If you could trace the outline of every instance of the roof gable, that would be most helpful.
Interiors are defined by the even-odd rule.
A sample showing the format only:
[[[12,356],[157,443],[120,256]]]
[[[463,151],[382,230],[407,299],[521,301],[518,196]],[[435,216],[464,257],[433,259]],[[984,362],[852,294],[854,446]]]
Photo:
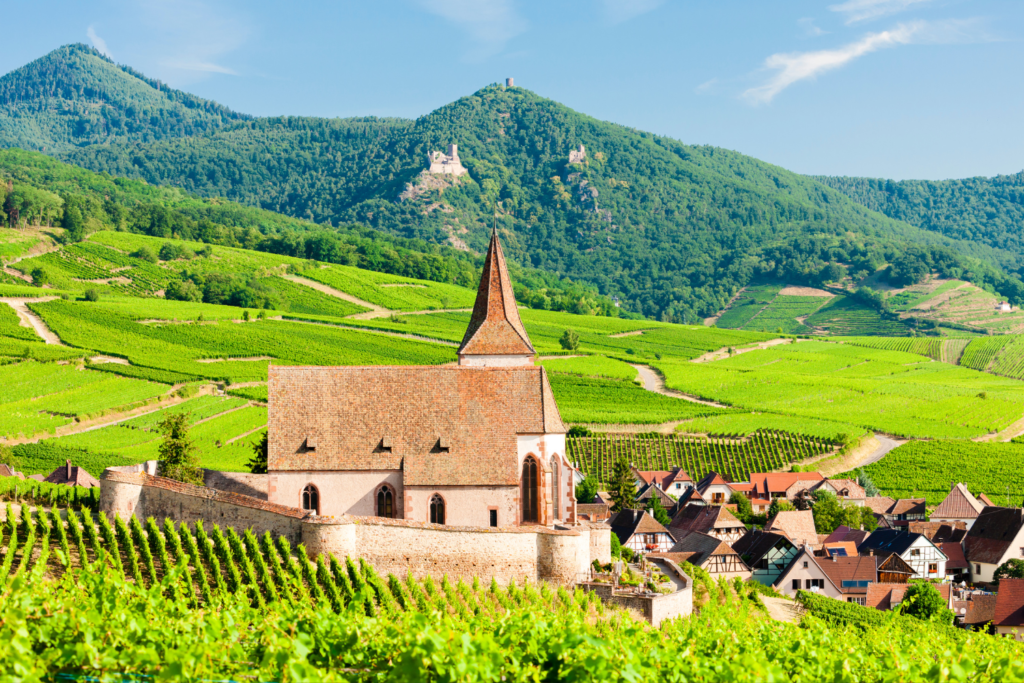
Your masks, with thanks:
[[[818,536],[815,529],[813,515],[809,509],[803,511],[781,511],[768,521],[765,527],[765,531],[777,531],[783,533],[793,542],[798,545],[818,545]]]
[[[612,531],[624,545],[634,535],[640,533],[662,533],[669,534],[669,531],[648,513],[642,510],[623,510],[613,515],[609,521]]]
[[[1002,579],[999,583],[998,591],[996,596],[995,611],[993,622],[996,626],[1024,626],[1024,579]]]
[[[733,549],[739,554],[747,559],[751,567],[778,547],[782,553],[788,552],[796,547],[787,537],[782,534],[757,530],[751,530],[732,544]]]
[[[987,506],[982,511],[964,538],[963,543],[967,559],[971,562],[991,564],[1001,564],[1006,553],[1012,549],[1014,543],[1024,526],[1024,516],[1021,509]]]
[[[480,283],[469,325],[458,351],[458,355],[534,355],[534,350],[520,318],[500,241],[495,230],[492,235],[481,276]]]
[[[726,555],[733,555],[740,559],[737,552],[726,543],[715,537],[696,531],[686,531],[679,534],[675,545],[671,548],[670,553],[695,553],[696,555],[688,561],[699,566],[703,564],[713,556]]]
[[[964,484],[958,482],[931,515],[931,519],[975,519],[985,507],[972,495]]]

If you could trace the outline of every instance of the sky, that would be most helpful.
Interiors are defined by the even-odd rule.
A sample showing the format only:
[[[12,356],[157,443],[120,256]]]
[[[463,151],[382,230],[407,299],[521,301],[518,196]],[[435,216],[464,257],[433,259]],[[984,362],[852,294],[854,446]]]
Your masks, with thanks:
[[[4,8],[5,25],[33,28],[6,32],[0,50],[0,74],[21,66],[66,43],[84,42],[152,77],[251,115],[366,116],[416,117],[511,75],[519,85],[594,117],[685,141],[732,149],[801,173],[895,178],[941,179],[1014,173],[1024,170],[1024,3],[1020,0],[549,0],[337,0],[330,2],[245,0],[14,0]]]

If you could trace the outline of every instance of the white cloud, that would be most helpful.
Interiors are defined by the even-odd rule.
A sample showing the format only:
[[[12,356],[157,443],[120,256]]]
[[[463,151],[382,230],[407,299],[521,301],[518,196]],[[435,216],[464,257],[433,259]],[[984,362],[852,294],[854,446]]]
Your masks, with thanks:
[[[447,20],[461,28],[474,44],[467,56],[472,59],[482,59],[499,53],[508,41],[526,30],[526,22],[519,16],[510,0],[419,0],[419,4],[426,10]]]
[[[206,62],[181,62],[163,61],[162,65],[175,69],[181,69],[181,70],[223,74],[230,75],[239,75],[236,71],[227,67],[212,63]]]
[[[706,92],[715,86],[719,82],[717,77],[709,80],[697,86],[694,91],[695,93],[700,94]]]
[[[814,37],[824,35],[828,32],[815,25],[813,18],[802,18],[798,20],[798,24],[806,35]]]
[[[615,24],[621,23],[629,20],[637,16],[650,12],[663,4],[664,0],[600,0],[605,17],[610,23]]]
[[[94,26],[90,25],[87,30],[87,35],[93,47],[108,58],[113,59],[113,57],[106,43],[95,31]]]
[[[901,12],[916,6],[930,2],[933,0],[845,0],[847,1],[829,7],[830,10],[846,15],[844,23],[849,24],[866,21]]]
[[[983,28],[977,19],[936,22],[922,21],[900,24],[891,30],[867,34],[859,40],[839,48],[799,53],[779,53],[769,56],[764,63],[764,68],[778,71],[775,75],[762,85],[746,90],[741,96],[751,104],[767,104],[780,92],[798,81],[815,78],[821,74],[838,68],[864,55],[890,47],[912,44],[942,44],[984,42],[995,40]]]

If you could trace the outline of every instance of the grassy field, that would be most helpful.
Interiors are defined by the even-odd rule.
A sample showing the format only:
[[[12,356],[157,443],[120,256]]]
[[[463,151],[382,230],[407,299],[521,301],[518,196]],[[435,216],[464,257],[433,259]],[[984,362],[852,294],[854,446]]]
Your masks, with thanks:
[[[977,443],[963,440],[949,441],[938,440],[910,442],[890,452],[883,460],[868,466],[863,469],[885,495],[893,497],[925,497],[929,506],[938,505],[948,494],[952,483],[963,482],[974,495],[986,494],[998,505],[1019,506],[1024,496],[1024,444],[1008,443]],[[840,476],[855,476],[854,472]]]
[[[1020,382],[945,364],[912,354],[814,341],[754,351],[709,364],[699,364],[662,361],[652,363],[666,375],[668,387],[742,408],[852,424],[896,435],[939,438],[950,437],[968,438],[994,432],[1019,419],[1024,411],[1024,386]]]

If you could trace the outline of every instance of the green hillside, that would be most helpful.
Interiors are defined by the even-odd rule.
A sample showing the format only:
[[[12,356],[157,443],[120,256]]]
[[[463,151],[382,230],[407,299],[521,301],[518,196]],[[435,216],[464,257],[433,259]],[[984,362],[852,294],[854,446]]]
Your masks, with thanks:
[[[79,43],[62,47],[27,65],[0,77],[0,146],[10,146],[56,153],[66,152],[80,146],[118,140],[142,142],[199,134],[248,117],[196,96],[172,89],[125,66],[118,66],[94,49]]]
[[[48,150],[82,167],[174,186],[209,197],[219,197],[332,226],[359,224],[404,237],[482,251],[496,211],[508,254],[520,264],[595,285],[602,295],[621,298],[623,310],[677,322],[694,322],[719,312],[740,287],[762,275],[813,286],[848,273],[866,275],[909,250],[936,270],[994,287],[1013,300],[1024,297],[1024,286],[1001,275],[998,264],[1016,265],[1017,256],[978,242],[957,242],[868,210],[819,182],[728,150],[695,146],[594,119],[521,88],[488,87],[415,120],[360,118],[337,120],[296,117],[239,120],[218,106],[166,90],[104,60],[88,49],[72,46],[6,76],[22,92],[42,93],[42,102],[18,110],[19,134],[0,143],[38,149],[43,138],[75,141]],[[70,114],[104,93],[105,102],[135,102],[123,92],[147,92],[145,100],[172,108],[152,110],[153,131],[124,131],[105,136],[78,134]],[[456,142],[470,176],[456,179],[422,175],[428,152]],[[167,124],[179,105],[195,115],[195,129]],[[588,151],[585,163],[568,165],[568,152],[583,143]]]
[[[814,177],[818,181],[843,193],[863,206],[891,217],[952,238],[978,242],[1018,254],[1024,253],[1024,171],[1016,174],[941,181],[908,180],[904,181],[850,177]]]

